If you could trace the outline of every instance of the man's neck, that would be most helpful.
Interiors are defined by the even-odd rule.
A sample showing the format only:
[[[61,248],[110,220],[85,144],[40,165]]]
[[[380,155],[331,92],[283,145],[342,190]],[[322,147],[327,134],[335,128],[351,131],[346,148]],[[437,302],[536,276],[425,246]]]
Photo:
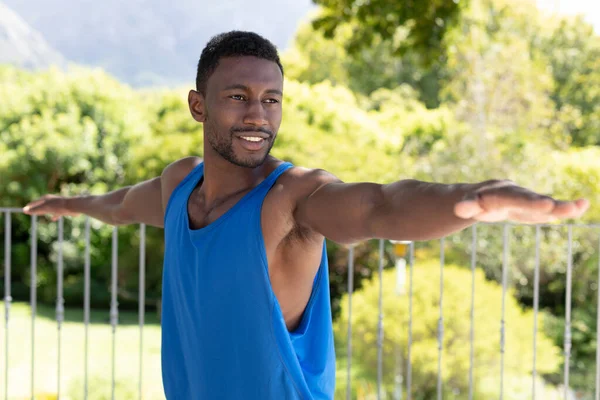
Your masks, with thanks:
[[[262,165],[255,168],[247,168],[236,165],[226,160],[219,155],[210,152],[205,152],[204,163],[204,175],[202,185],[198,193],[204,197],[205,204],[211,204],[225,198],[240,192],[254,187],[260,183],[266,176],[266,172],[274,159],[269,155]]]

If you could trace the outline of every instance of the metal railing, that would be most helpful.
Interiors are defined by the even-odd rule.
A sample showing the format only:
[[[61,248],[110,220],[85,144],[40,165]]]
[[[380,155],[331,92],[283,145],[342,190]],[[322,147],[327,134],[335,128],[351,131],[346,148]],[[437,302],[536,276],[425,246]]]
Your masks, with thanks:
[[[9,378],[9,326],[12,297],[11,296],[11,214],[23,212],[17,208],[0,208],[0,212],[5,214],[5,228],[4,297],[5,318],[4,387],[4,399],[8,400]],[[57,399],[61,399],[61,362],[62,338],[61,331],[64,320],[63,275],[63,260],[64,218],[59,218],[58,223],[57,293],[55,309],[58,335],[57,347],[58,351],[57,364]],[[31,308],[31,399],[35,399],[35,328],[37,297],[36,289],[37,247],[37,217],[32,215],[30,232],[31,254],[30,302]],[[84,349],[84,389],[83,398],[88,399],[89,343],[90,305],[90,219],[86,217],[85,228],[84,280],[84,327],[85,342]],[[118,228],[113,226],[112,237],[111,286],[110,323],[112,330],[112,342],[111,357],[112,361],[111,378],[111,385],[112,399],[115,399],[115,369],[116,333],[119,315],[117,297],[118,284],[117,280],[118,266],[117,260]],[[139,381],[138,388],[139,398],[142,399],[143,365],[143,339],[145,303],[145,245],[146,233],[145,224],[140,224],[139,297],[139,338],[140,342],[139,353]]]
[[[9,371],[11,291],[11,215],[22,211],[14,208],[0,208],[0,213],[4,215],[5,250],[4,273],[5,352],[4,357],[4,398],[8,400],[9,388]],[[568,399],[572,337],[571,313],[572,303],[573,238],[573,226],[580,226],[595,229],[600,227],[596,225],[567,225],[567,252],[564,342],[564,398]],[[506,313],[511,224],[504,224],[502,234],[502,301],[501,318],[498,322],[500,341],[500,400],[504,396]],[[36,291],[37,245],[37,218],[32,215],[30,231],[31,280],[30,284],[31,328],[31,399],[35,398],[35,333],[37,295]],[[55,312],[58,336],[57,381],[57,398],[61,398],[61,330],[64,319],[63,276],[63,260],[64,222],[61,217],[58,221],[57,292]],[[472,400],[474,395],[475,315],[475,273],[477,264],[476,245],[478,238],[478,225],[471,227],[471,238],[470,271],[472,276],[470,306],[468,398]],[[88,329],[90,322],[90,219],[86,217],[85,228],[84,276],[84,380],[83,398],[88,398],[88,378],[89,348]],[[408,339],[404,389],[408,400],[412,400],[413,294],[413,272],[415,265],[415,244],[410,242],[406,256],[408,271]],[[112,361],[111,382],[112,398],[115,398],[115,348],[119,314],[117,296],[118,284],[117,280],[118,266],[117,251],[118,227],[112,229],[111,296],[109,317],[112,330]],[[140,224],[138,315],[140,348],[139,353],[138,397],[142,399],[143,369],[143,355],[142,342],[144,329],[146,228]],[[377,327],[377,399],[383,399],[383,358],[384,328],[383,299],[384,241],[380,239],[378,256],[379,288]],[[440,239],[439,317],[437,325],[438,360],[437,371],[437,399],[443,399],[442,358],[444,352],[444,287],[445,239]],[[535,226],[535,257],[533,306],[534,312],[533,356],[531,397],[536,400],[536,361],[539,302],[541,229],[545,226]],[[347,366],[346,399],[352,398],[351,372],[352,368],[352,296],[354,288],[355,247],[350,245],[348,255],[348,285]],[[600,337],[596,334],[596,374],[595,399],[600,400]],[[598,308],[596,332],[600,331],[600,308]],[[600,264],[598,270],[598,283],[600,283]],[[600,305],[600,289],[596,300]]]

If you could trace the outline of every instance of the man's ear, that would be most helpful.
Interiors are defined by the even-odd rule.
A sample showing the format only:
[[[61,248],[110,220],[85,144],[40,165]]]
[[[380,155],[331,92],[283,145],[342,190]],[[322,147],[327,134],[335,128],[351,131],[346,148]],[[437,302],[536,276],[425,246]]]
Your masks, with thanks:
[[[199,92],[195,90],[190,90],[188,96],[188,103],[191,115],[197,121],[202,123],[206,121],[205,99],[203,95]]]

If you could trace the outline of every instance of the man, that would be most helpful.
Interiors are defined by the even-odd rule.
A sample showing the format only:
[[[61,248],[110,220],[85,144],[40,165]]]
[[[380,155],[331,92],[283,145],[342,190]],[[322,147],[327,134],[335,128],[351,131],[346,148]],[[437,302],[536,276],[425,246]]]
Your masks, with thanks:
[[[164,388],[168,399],[332,399],[334,390],[335,372],[325,238],[340,243],[352,243],[371,238],[403,240],[424,240],[442,237],[480,221],[505,221],[542,223],[557,219],[579,217],[588,207],[587,200],[559,201],[535,193],[507,181],[488,181],[476,184],[443,185],[404,180],[385,185],[370,183],[345,184],[326,171],[298,168],[269,155],[282,119],[283,71],[275,46],[255,33],[233,31],[212,38],[203,51],[198,66],[196,89],[189,92],[188,102],[192,117],[204,125],[204,158],[190,157],[173,162],[156,178],[100,196],[64,197],[48,195],[24,207],[26,214],[52,214],[54,218],[84,214],[114,225],[142,223],[165,228],[165,250],[163,279],[162,354]]]

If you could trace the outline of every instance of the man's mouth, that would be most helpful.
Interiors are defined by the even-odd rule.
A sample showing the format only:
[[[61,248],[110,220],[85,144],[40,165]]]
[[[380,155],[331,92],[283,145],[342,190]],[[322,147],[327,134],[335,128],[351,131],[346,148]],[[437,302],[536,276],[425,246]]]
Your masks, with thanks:
[[[264,138],[253,136],[240,136],[241,139],[252,142],[260,142],[265,139],[262,139]]]
[[[256,151],[260,150],[264,147],[268,140],[268,135],[260,133],[261,134],[249,134],[236,136],[243,148],[249,151]]]

